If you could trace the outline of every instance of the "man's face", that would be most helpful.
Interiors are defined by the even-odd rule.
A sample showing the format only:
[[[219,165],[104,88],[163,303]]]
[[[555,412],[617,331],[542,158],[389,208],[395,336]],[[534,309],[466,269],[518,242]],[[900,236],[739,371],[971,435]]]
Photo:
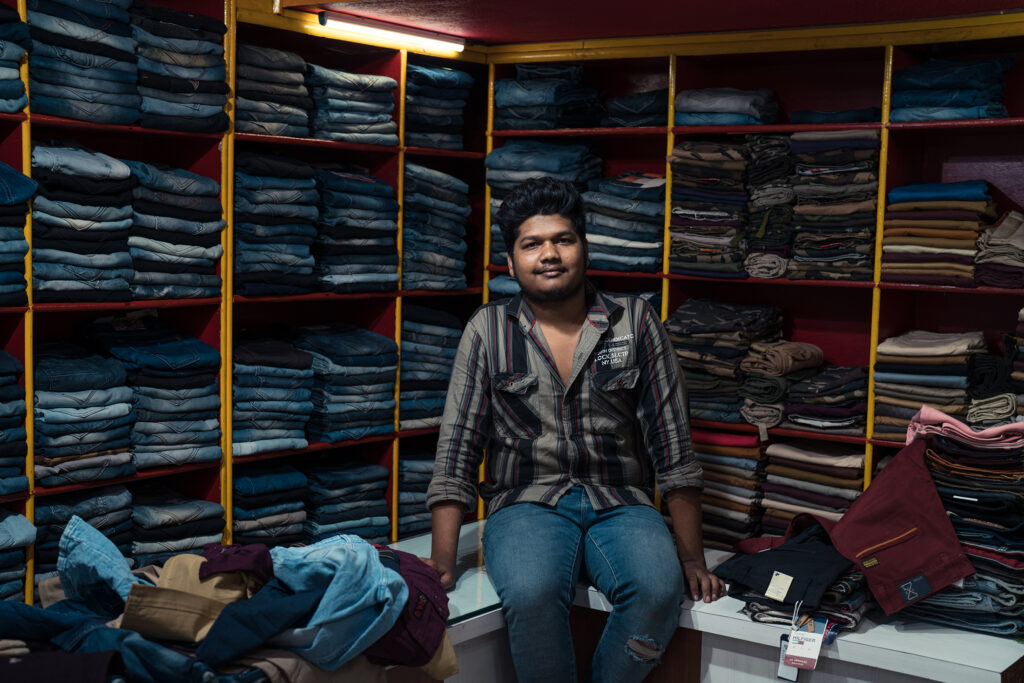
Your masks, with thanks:
[[[539,303],[560,301],[569,298],[579,292],[583,288],[586,265],[586,250],[583,242],[574,230],[571,221],[560,215],[535,215],[521,224],[517,238],[509,251],[508,262],[510,274],[519,284],[526,299]]]

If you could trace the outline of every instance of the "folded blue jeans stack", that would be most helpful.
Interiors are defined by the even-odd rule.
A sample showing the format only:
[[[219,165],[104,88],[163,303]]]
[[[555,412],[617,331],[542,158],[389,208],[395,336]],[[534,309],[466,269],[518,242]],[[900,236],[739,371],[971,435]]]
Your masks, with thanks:
[[[516,79],[507,78],[496,81],[494,85],[496,113],[495,111],[494,129],[538,129],[583,128],[598,125],[604,113],[600,104],[597,91],[583,83],[583,66],[575,64],[516,64]]]
[[[792,219],[793,245],[792,256],[785,275],[790,279],[837,279],[866,281],[873,278],[876,213],[878,186],[877,178],[879,130],[849,130],[799,132],[792,134],[790,144],[795,160],[796,177],[792,188],[796,198]]]
[[[38,189],[38,183],[11,167],[0,161],[0,234],[0,306],[23,306],[27,304],[24,257],[28,250],[28,244],[25,238],[25,221],[30,201]]]
[[[36,528],[25,516],[0,508],[0,601],[24,601],[24,581],[26,573],[25,548],[35,542],[37,533]]]
[[[118,359],[101,357],[70,343],[48,341],[40,343],[36,354],[34,419],[35,427],[35,480],[37,486],[50,487],[133,475],[137,469],[132,457],[130,436],[135,417],[132,402],[132,391],[126,384],[126,369]]]
[[[398,480],[399,494],[398,525],[399,539],[429,531],[431,527],[431,513],[426,507],[426,494],[432,475],[435,455],[432,449],[422,448],[404,448],[400,454]]]
[[[35,509],[35,521],[37,532],[34,554],[34,582],[37,588],[40,581],[57,575],[58,542],[67,524],[73,516],[78,516],[112,541],[122,555],[127,557],[131,552],[132,512],[133,497],[130,491],[122,485],[114,485],[71,494],[49,497],[40,500]]]
[[[119,0],[109,3],[84,3],[53,0],[29,0],[27,16],[33,43],[29,58],[30,74],[30,101],[32,112],[103,124],[130,125],[139,121],[141,100],[138,93],[136,47],[128,12],[132,0]]]
[[[222,43],[227,30],[222,20],[200,14],[144,4],[136,1],[131,7],[132,31],[136,39],[141,103],[141,125],[145,127],[207,133],[221,132],[227,129],[229,120],[223,109],[226,102],[226,65]]]
[[[288,337],[299,349],[314,355],[313,366],[316,381],[312,397],[314,408],[307,430],[309,439],[332,443],[392,433],[395,427],[395,385],[398,360],[398,348],[394,339],[344,323],[297,327]]]
[[[313,93],[314,113],[311,122],[314,138],[374,145],[395,146],[399,144],[397,123],[393,120],[394,92],[398,86],[397,80],[381,75],[352,73],[313,64],[307,64],[306,83]]]
[[[705,299],[691,298],[673,312],[665,322],[665,327],[685,376],[691,416],[696,419],[735,423],[745,423],[741,410],[744,405],[739,393],[741,376],[740,364],[753,343],[778,341],[781,336],[782,317],[779,309],[773,306],[739,305]]]
[[[464,146],[464,111],[474,80],[470,74],[450,67],[431,67],[408,63],[407,70],[405,125],[405,145],[439,149],[461,150]]]
[[[754,125],[775,123],[778,118],[778,107],[774,92],[768,89],[743,90],[728,87],[685,90],[677,93],[675,100],[675,124],[681,126],[732,125]]]
[[[225,226],[219,197],[220,185],[216,180],[195,174],[190,171],[125,160],[138,184],[132,189],[133,221],[130,240],[133,269],[131,288],[133,299],[187,298],[214,297],[220,295],[221,279],[217,272],[217,261],[222,254],[221,233]]]
[[[403,305],[402,336],[402,353],[400,371],[399,417],[401,430],[435,427],[440,424],[455,355],[464,325],[460,319],[448,312],[409,303]]]
[[[296,53],[241,43],[237,47],[236,108],[235,131],[242,133],[295,137],[310,137],[310,118],[313,106],[305,80],[306,62]]]
[[[506,298],[514,296],[520,292],[521,290],[517,282],[507,275],[498,275],[500,276],[490,278],[487,282],[487,286],[492,300],[498,298]]]
[[[180,465],[218,460],[221,456],[220,399],[217,377],[220,361],[219,350],[195,338],[179,333],[153,312],[143,311],[120,317],[95,320],[89,327],[91,337],[124,365],[128,372],[136,418],[130,436],[136,464],[139,469]]]
[[[314,253],[319,284],[323,290],[335,292],[388,291],[398,288],[398,259],[395,239],[397,232],[398,204],[394,197],[394,189],[385,182],[370,175],[367,169],[351,164],[325,164],[315,169],[321,200]]]
[[[105,154],[74,147],[53,147],[34,145],[32,153],[32,174],[40,183],[40,195],[33,203],[33,289],[35,302],[106,301],[125,301],[131,297],[130,282],[133,275],[131,254],[132,199],[129,190],[137,183],[126,164]]]
[[[390,541],[391,525],[387,502],[385,498],[389,473],[387,468],[379,465],[346,462],[317,465],[303,468],[308,481],[307,517],[303,527],[307,543],[313,543],[342,534],[359,536],[372,543],[386,543]]]
[[[28,25],[21,20],[16,8],[4,4],[0,9],[0,113],[13,113],[21,111],[29,103],[23,83],[20,78],[19,65],[27,50],[31,48],[32,42]]]
[[[610,98],[607,103],[608,116],[601,120],[601,126],[614,127],[666,126],[668,122],[668,89],[663,89],[632,93]]]
[[[23,366],[14,356],[4,351],[0,351],[0,495],[8,495],[28,490],[28,479],[25,472],[25,463],[27,452],[26,434],[24,418],[26,412],[24,388],[18,383],[23,371]]]
[[[1010,55],[972,62],[949,59],[932,59],[923,63],[897,70],[893,74],[890,120],[894,122],[1002,118],[1010,116],[1004,104],[1005,73],[1014,65],[1016,59]]]
[[[304,449],[308,444],[305,431],[313,409],[311,398],[314,382],[313,357],[284,341],[243,332],[237,336],[233,354],[233,426],[232,453],[234,457],[244,457],[266,452]]]
[[[234,214],[235,228],[235,293],[245,296],[288,295],[309,293],[317,289],[311,246],[317,233],[319,193],[313,168],[306,163],[290,158],[242,152],[236,154]]]
[[[597,270],[648,272],[659,272],[662,266],[664,237],[664,177],[636,173],[590,181],[590,190],[582,194],[587,224],[586,228],[591,268]],[[626,186],[631,178],[642,178],[651,198],[644,199],[622,195],[636,193],[632,188]]]
[[[471,213],[468,195],[469,187],[465,182],[454,176],[407,161],[405,165],[402,289],[464,290],[468,286],[465,273],[467,244],[465,240],[466,227]]]
[[[305,500],[307,493],[307,480],[304,474],[290,465],[278,464],[252,464],[236,468],[233,485],[233,543],[238,544],[252,544],[259,543],[269,546],[286,545],[304,542],[303,523],[306,519]]]
[[[191,499],[162,484],[153,483],[138,487],[134,494],[132,516],[132,556],[137,567],[163,563],[173,555],[186,553],[199,554],[206,543],[221,543],[225,523],[223,506],[215,502]]]

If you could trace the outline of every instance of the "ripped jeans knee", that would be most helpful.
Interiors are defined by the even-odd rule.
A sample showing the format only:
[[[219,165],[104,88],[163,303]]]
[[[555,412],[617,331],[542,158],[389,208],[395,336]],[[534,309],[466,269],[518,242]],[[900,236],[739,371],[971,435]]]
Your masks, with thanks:
[[[632,636],[627,640],[626,649],[627,653],[634,661],[644,664],[657,664],[662,653],[662,648],[652,638],[644,636]]]

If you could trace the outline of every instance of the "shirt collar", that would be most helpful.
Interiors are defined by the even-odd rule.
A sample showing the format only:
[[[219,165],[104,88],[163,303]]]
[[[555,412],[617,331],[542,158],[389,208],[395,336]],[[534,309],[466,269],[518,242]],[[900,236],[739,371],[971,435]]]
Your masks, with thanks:
[[[586,300],[590,303],[587,316],[588,322],[601,333],[609,327],[609,319],[623,307],[610,297],[597,289],[589,280],[585,280]],[[506,308],[506,315],[517,319],[522,330],[527,334],[531,331],[536,321],[533,312],[523,299],[522,294],[518,293],[510,300]]]

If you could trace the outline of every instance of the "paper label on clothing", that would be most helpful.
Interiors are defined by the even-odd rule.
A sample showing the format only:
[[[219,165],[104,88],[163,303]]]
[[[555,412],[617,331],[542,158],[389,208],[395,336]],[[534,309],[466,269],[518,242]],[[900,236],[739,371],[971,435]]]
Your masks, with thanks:
[[[772,578],[766,591],[765,596],[771,599],[781,602],[785,602],[788,591],[793,580],[792,576],[774,570]]]
[[[912,603],[930,594],[932,591],[929,583],[924,575],[921,574],[898,585],[900,593],[907,604]]]
[[[626,366],[630,355],[630,344],[634,334],[629,334],[609,339],[597,353],[595,357],[596,371],[602,371],[618,369]]]
[[[795,682],[798,680],[799,672],[798,668],[786,665],[784,661],[786,654],[789,641],[789,634],[781,634],[780,639],[780,646],[779,659],[777,673],[777,678],[783,680]]]
[[[963,500],[973,502],[978,502],[978,500],[979,499],[970,497],[958,495],[952,495],[953,499],[959,500]]]
[[[665,186],[666,180],[664,176],[659,176],[644,174],[640,175],[632,175],[621,178],[619,180],[644,188],[656,188]]]
[[[792,630],[789,635],[789,641],[783,661],[785,665],[803,669],[813,670],[816,666],[817,661],[823,641],[824,632],[811,632]]]

